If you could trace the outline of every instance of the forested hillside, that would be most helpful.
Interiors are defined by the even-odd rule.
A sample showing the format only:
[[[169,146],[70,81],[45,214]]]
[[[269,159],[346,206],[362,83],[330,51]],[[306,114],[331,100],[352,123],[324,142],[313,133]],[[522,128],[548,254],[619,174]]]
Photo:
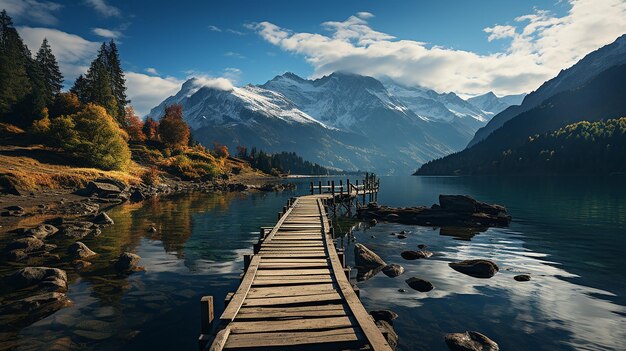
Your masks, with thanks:
[[[626,172],[626,117],[604,121],[591,122],[583,121],[568,125],[555,131],[529,137],[526,143],[515,149],[508,149],[474,167],[474,174],[509,174],[513,175],[530,174],[610,174]],[[438,169],[438,163],[425,165],[417,174],[440,174],[447,173],[448,165],[443,169]],[[462,159],[458,159],[458,163],[452,166],[457,169],[467,169],[468,163]]]

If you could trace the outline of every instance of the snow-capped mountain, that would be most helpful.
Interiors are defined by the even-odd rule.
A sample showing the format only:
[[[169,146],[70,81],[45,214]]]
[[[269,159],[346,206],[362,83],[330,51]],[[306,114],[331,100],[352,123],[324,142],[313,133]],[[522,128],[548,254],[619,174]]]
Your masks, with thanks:
[[[490,118],[483,111],[469,102],[464,100],[454,93],[438,93],[433,90],[421,87],[407,87],[397,83],[389,79],[385,79],[384,84],[386,88],[390,93],[407,106],[418,115],[424,119],[431,120],[441,120],[452,121],[455,117],[460,118],[472,118],[484,124]]]
[[[163,114],[166,106],[177,103],[183,103],[187,122],[193,130],[212,124],[219,124],[238,123],[251,124],[260,123],[259,118],[278,119],[290,123],[317,124],[324,127],[324,125],[297,108],[293,103],[280,94],[254,85],[247,85],[241,88],[235,87],[230,90],[224,90],[203,86],[198,79],[192,78],[183,84],[181,89],[177,94],[166,99],[159,105],[151,110],[149,116],[157,118]]]
[[[461,149],[473,135],[474,131],[487,122],[482,110],[453,94],[440,94],[424,88],[406,88],[388,82],[384,84],[374,78],[345,73],[336,73],[314,80],[303,79],[292,73],[285,73],[259,86],[250,85],[228,89],[205,86],[200,79],[191,79],[184,83],[180,91],[151,110],[149,117],[160,118],[166,106],[176,103],[183,105],[184,117],[192,128],[195,139],[207,145],[217,141],[232,147],[239,145],[254,146],[271,152],[294,151],[305,158],[326,166],[352,170],[372,170],[382,173],[409,173],[416,165]]]
[[[339,129],[359,132],[365,127],[363,123],[368,118],[372,111],[387,110],[392,111],[396,117],[410,121],[414,120],[416,116],[404,105],[388,92],[380,82],[373,78],[354,74],[342,73],[335,73],[316,80],[305,80],[292,73],[287,73],[274,78],[261,86],[266,89],[278,92],[290,100],[303,111],[321,122]]]
[[[493,116],[499,113],[508,107],[514,105],[520,105],[526,95],[526,94],[509,95],[500,97],[496,96],[492,91],[488,92],[488,93],[467,99],[468,102],[477,107],[485,113],[491,116]]]

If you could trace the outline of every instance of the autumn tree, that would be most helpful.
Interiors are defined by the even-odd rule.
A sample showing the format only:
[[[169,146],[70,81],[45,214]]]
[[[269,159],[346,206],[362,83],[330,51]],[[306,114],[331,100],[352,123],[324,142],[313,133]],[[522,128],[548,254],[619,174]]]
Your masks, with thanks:
[[[50,118],[54,118],[63,115],[69,115],[74,114],[80,111],[82,107],[81,103],[78,97],[75,93],[69,92],[64,92],[56,95],[53,103],[49,108],[49,112]]]
[[[143,131],[144,124],[140,118],[136,114],[132,106],[128,105],[125,110],[125,120],[124,127],[129,136],[129,140],[134,141],[146,141],[146,136]]]
[[[158,140],[158,131],[159,123],[153,119],[149,117],[148,117],[144,123],[143,126],[142,130],[147,140],[149,140],[153,141]]]
[[[160,119],[158,131],[161,141],[168,147],[174,149],[180,149],[185,147],[188,145],[190,134],[190,130],[188,126],[184,121],[182,116],[183,112],[182,105],[178,104],[173,104],[165,108],[165,115]]]
[[[214,143],[213,151],[215,154],[217,156],[221,158],[225,158],[229,157],[229,152],[227,146],[219,143],[217,142]]]
[[[52,119],[49,131],[49,136],[53,141],[54,145],[60,147],[89,166],[95,167],[106,170],[126,170],[130,162],[130,151],[126,142],[126,133],[120,128],[118,124],[107,112],[103,107],[88,103],[85,108],[73,115],[65,115]]]

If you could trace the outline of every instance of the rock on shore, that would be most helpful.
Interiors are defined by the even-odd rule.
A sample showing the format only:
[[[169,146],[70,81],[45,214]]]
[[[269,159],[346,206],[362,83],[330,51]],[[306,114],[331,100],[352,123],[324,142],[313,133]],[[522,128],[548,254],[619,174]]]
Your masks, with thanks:
[[[407,224],[412,224],[430,226],[453,226],[457,225],[482,227],[487,226],[495,226],[499,227],[508,226],[511,220],[511,216],[507,212],[506,208],[499,205],[482,203],[466,195],[439,195],[439,204],[434,204],[429,208],[424,206],[407,208],[396,208],[385,206],[381,206],[375,203],[371,203],[366,207],[358,210],[358,218],[369,220],[374,219]]]

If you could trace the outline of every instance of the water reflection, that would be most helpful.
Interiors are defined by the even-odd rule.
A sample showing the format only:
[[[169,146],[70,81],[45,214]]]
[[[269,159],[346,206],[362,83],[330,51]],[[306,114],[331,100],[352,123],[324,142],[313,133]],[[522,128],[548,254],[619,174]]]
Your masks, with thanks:
[[[235,291],[242,266],[242,255],[251,251],[252,242],[258,237],[258,226],[271,225],[277,211],[292,193],[275,193],[187,194],[149,202],[141,206],[135,205],[116,208],[109,213],[115,223],[96,238],[86,238],[82,241],[99,254],[93,260],[92,268],[78,273],[68,267],[71,283],[68,294],[74,304],[24,329],[16,336],[2,335],[7,344],[19,350],[42,350],[51,348],[99,350],[118,349],[195,349],[199,323],[198,300],[202,294],[212,294],[216,301],[216,313],[221,313],[223,299],[228,291]],[[140,264],[146,268],[145,272],[121,275],[110,269],[112,261],[123,251],[135,252],[142,257]],[[147,231],[154,225],[156,232]]]
[[[554,178],[453,178],[386,177],[381,179],[380,202],[394,206],[428,205],[436,202],[439,194],[469,194],[482,201],[505,204],[515,219],[510,228],[485,229],[433,228],[388,224],[359,228],[354,234],[357,242],[365,243],[388,262],[402,264],[407,271],[395,279],[380,273],[360,283],[362,300],[368,310],[390,308],[401,315],[394,323],[400,337],[400,350],[446,350],[443,333],[467,330],[481,331],[496,340],[503,350],[626,350],[626,254],[626,191],[620,179]],[[93,271],[76,272],[66,264],[71,283],[68,295],[75,305],[59,311],[12,336],[1,334],[7,348],[17,341],[17,350],[71,349],[100,350],[195,349],[199,325],[198,299],[204,294],[214,296],[217,316],[222,312],[225,294],[237,288],[244,253],[250,253],[252,243],[258,236],[258,226],[273,225],[277,212],[294,192],[214,195],[190,194],[137,206],[119,208],[109,213],[116,223],[97,238],[87,238],[83,241],[99,255],[94,259]],[[448,267],[448,262],[472,258],[492,258],[500,267],[500,272],[492,279],[477,279],[459,273]],[[122,277],[106,269],[123,250],[140,254],[145,271]],[[426,244],[434,254],[431,258],[407,261],[399,256],[403,250],[417,250],[419,244]],[[426,294],[411,290],[403,280],[415,276],[431,281],[436,288]],[[347,262],[353,262],[351,238],[342,238],[337,242],[347,246]],[[531,282],[515,282],[512,277],[520,273],[531,274]],[[388,234],[403,230],[411,232],[405,240]],[[299,192],[306,192],[308,180],[303,180]],[[147,232],[150,225],[158,228],[156,233]],[[59,254],[64,255],[63,245],[59,245]]]

